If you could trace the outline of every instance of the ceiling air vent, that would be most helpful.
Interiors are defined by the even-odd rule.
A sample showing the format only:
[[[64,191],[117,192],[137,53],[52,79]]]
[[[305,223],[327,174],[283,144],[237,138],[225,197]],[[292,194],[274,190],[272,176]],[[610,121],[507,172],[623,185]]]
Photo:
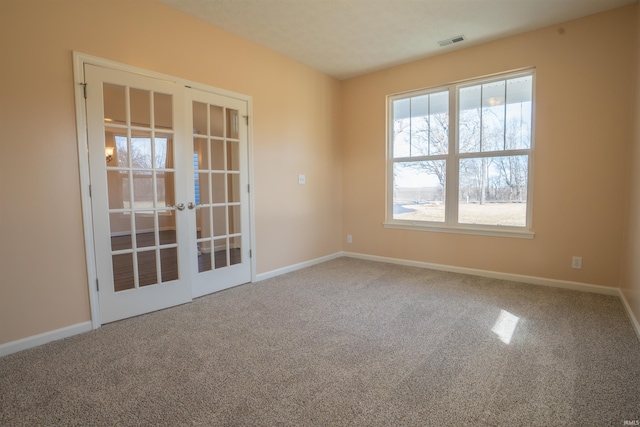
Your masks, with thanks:
[[[457,36],[444,40],[438,42],[439,46],[443,47],[446,46],[460,42],[464,41],[465,37],[462,35],[458,36]]]

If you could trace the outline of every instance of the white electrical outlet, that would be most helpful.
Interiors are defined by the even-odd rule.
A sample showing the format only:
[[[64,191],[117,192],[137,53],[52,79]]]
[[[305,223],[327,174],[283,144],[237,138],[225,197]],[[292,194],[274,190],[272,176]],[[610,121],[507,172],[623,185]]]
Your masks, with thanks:
[[[352,239],[352,235],[347,235],[347,243],[351,244],[353,240]]]
[[[572,259],[572,268],[575,269],[582,269],[582,257],[577,256],[573,256]]]
[[[298,181],[300,185],[304,185],[306,182],[306,176],[304,174],[300,174],[298,177]]]

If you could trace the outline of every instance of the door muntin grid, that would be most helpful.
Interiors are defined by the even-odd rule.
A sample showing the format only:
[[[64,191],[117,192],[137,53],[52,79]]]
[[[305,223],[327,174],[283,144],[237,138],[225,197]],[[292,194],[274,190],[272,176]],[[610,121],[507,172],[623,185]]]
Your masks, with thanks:
[[[196,211],[196,239],[199,273],[227,267],[242,263],[241,236],[242,238],[240,188],[241,184],[240,163],[239,114],[238,110],[212,104],[195,101],[192,103],[193,113],[193,136],[194,180]]]
[[[176,171],[174,163],[175,154],[172,95],[123,85],[103,83],[104,115],[103,119],[105,142],[109,222],[111,241],[111,257],[115,292],[179,280],[176,210],[175,206]]]

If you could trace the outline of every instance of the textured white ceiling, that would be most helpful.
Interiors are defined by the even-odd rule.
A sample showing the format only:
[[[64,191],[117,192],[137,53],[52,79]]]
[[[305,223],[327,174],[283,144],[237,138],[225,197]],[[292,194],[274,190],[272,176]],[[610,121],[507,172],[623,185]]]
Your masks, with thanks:
[[[267,47],[284,55],[337,78],[343,79],[395,65],[515,34],[555,24],[633,3],[637,0],[157,0],[218,27]],[[437,41],[464,34],[467,40],[444,48],[439,46]]]

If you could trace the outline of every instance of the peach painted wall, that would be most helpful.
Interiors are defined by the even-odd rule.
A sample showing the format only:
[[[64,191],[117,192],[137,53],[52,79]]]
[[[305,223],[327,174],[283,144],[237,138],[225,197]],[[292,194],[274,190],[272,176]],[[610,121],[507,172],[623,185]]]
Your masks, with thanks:
[[[0,176],[0,344],[90,320],[82,222],[71,51],[76,51],[253,96],[253,138],[257,274],[341,251],[341,168],[339,134],[340,82],[267,49],[213,27],[152,0],[121,1],[113,0],[0,0],[0,128],[2,155]],[[297,185],[297,175],[306,173],[307,185]]]
[[[628,147],[632,137],[634,98],[630,90],[637,76],[633,73],[634,55],[637,45],[635,36],[636,6],[632,5],[581,19],[395,67],[342,82],[343,115],[345,119],[343,136],[343,233],[353,235],[353,244],[342,243],[345,251],[433,263],[615,287],[619,286],[625,213],[624,208],[628,192],[626,177]],[[385,101],[386,95],[532,66],[536,68],[536,110],[533,182],[533,229],[536,234],[534,240],[389,229],[382,228],[385,217]],[[570,263],[572,255],[583,256],[583,270],[573,270]]]
[[[635,133],[629,156],[631,160],[630,179],[631,184],[629,193],[628,226],[624,250],[625,260],[622,271],[621,289],[635,316],[636,321],[640,323],[640,118],[640,7],[638,7],[636,17],[636,38],[635,57],[636,61],[635,74],[636,83],[635,88],[636,103],[634,112],[635,122]]]

